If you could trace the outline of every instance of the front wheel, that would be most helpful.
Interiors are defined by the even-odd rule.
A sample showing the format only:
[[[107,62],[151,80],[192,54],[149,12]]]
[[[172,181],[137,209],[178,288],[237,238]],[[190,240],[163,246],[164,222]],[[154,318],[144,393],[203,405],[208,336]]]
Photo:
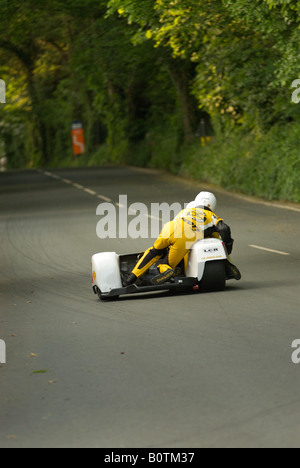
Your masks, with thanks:
[[[210,261],[206,263],[204,272],[203,277],[199,284],[200,292],[211,292],[224,291],[226,284],[226,279],[225,260],[219,260],[217,261]]]

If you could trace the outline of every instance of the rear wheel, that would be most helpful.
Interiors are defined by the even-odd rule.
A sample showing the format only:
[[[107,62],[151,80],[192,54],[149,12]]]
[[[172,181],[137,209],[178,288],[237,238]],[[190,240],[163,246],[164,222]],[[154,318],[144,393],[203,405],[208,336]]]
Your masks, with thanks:
[[[225,291],[226,281],[225,261],[218,261],[210,261],[206,263],[203,277],[199,284],[200,292],[210,292]]]

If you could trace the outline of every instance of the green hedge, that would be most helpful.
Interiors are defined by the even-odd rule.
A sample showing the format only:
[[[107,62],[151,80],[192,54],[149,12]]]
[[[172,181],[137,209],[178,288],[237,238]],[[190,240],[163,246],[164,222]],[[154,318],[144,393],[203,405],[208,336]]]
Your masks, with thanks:
[[[300,125],[293,123],[283,126],[273,127],[269,133],[262,135],[249,135],[233,134],[229,137],[216,137],[203,148],[198,140],[194,142],[182,150],[182,164],[179,173],[185,176],[192,177],[200,181],[204,181],[222,186],[227,189],[265,198],[269,200],[286,200],[300,203]]]

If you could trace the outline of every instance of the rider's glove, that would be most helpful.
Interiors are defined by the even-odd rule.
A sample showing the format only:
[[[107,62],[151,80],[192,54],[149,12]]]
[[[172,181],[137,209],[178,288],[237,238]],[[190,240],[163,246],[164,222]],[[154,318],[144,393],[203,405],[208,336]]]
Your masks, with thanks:
[[[233,249],[233,245],[234,241],[233,238],[230,242],[226,243],[226,247],[227,249],[228,255],[231,255]]]

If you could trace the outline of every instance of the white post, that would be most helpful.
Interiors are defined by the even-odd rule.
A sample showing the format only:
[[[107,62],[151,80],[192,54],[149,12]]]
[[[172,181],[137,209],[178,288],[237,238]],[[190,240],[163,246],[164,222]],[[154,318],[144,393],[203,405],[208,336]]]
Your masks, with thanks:
[[[2,340],[0,340],[0,364],[6,364],[6,345],[4,341]]]
[[[0,79],[0,103],[5,104],[6,102],[6,85],[4,81],[5,80]]]

